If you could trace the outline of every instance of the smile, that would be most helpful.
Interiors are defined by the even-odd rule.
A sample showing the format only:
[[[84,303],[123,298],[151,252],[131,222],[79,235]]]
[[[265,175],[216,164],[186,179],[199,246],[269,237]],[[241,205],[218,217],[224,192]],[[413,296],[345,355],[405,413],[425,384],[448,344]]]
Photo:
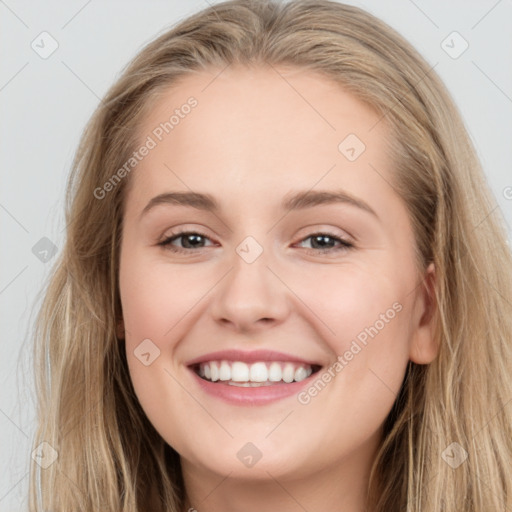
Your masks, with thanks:
[[[266,405],[281,400],[295,396],[316,377],[315,373],[319,372],[323,366],[319,360],[299,357],[295,354],[262,349],[249,351],[236,349],[229,349],[204,354],[184,363],[197,386],[196,390],[216,400],[220,400],[231,405],[244,406]]]
[[[199,377],[210,382],[215,382],[242,387],[253,387],[270,386],[285,383],[299,382],[307,378],[318,370],[320,366],[293,362],[269,361],[257,361],[249,364],[242,361],[235,361],[220,360],[203,362],[194,366],[194,370]]]

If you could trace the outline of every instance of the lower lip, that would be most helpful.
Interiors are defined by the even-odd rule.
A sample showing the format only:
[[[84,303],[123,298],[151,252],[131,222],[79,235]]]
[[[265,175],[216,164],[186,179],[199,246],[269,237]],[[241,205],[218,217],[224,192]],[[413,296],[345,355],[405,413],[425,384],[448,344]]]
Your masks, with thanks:
[[[213,396],[231,404],[240,405],[264,405],[270,403],[298,394],[303,387],[309,385],[318,372],[314,373],[302,381],[289,383],[279,383],[267,386],[251,387],[243,387],[231,385],[217,381],[215,383],[202,378],[192,369],[188,368],[203,391]]]

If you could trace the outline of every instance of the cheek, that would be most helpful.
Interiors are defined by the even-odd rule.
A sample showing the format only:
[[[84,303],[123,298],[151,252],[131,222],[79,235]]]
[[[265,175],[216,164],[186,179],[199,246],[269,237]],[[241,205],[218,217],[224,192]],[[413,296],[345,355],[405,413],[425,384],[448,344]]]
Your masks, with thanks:
[[[357,338],[362,344],[385,331],[401,331],[406,325],[404,321],[403,287],[402,282],[390,277],[390,273],[378,268],[371,270],[361,267],[344,268],[332,265],[332,269],[324,270],[321,276],[313,273],[302,274],[295,287],[301,297],[311,308],[331,334],[329,338],[333,349],[339,354],[350,348],[350,341]]]
[[[192,273],[147,257],[139,256],[135,253],[122,259],[120,274],[120,289],[124,321],[126,330],[130,333],[132,342],[146,338],[158,340],[160,344],[169,342],[176,338],[176,332],[180,329],[180,324],[192,307],[200,301],[209,290],[211,278],[211,272],[196,269]],[[191,280],[193,276],[193,286]]]
[[[307,416],[309,410],[315,409],[318,414],[322,414],[329,425],[324,434],[327,446],[340,446],[340,429],[356,443],[368,438],[386,418],[400,389],[408,360],[408,340],[409,336],[408,305],[404,303],[404,282],[389,278],[389,273],[353,268],[348,271],[333,267],[332,275],[324,277],[324,281],[330,285],[322,288],[304,287],[301,291],[306,302],[329,328],[329,332],[322,330],[324,342],[328,345],[332,354],[332,362],[300,396],[299,402],[305,405],[303,413]],[[347,417],[353,424],[343,425]]]
[[[333,267],[329,275],[324,275],[322,280],[310,278],[299,292],[327,329],[322,329],[322,336],[332,355],[331,371],[333,387],[338,388],[340,397],[348,391],[354,401],[364,403],[369,396],[372,400],[383,394],[387,395],[398,392],[402,383],[403,373],[408,362],[409,327],[410,305],[403,300],[408,295],[402,291],[407,288],[403,274],[400,280],[388,277],[393,274],[376,267],[372,272],[365,268],[356,268],[352,266],[351,270]],[[328,286],[320,287],[313,282],[326,282]]]
[[[182,269],[165,263],[134,249],[121,252],[121,261],[119,277],[123,319],[125,326],[125,341],[127,360],[130,376],[140,403],[154,425],[158,425],[162,411],[172,406],[177,411],[189,403],[189,398],[173,377],[177,375],[178,368],[174,365],[176,350],[180,340],[185,338],[190,327],[190,320],[200,307],[201,301],[212,287],[216,278],[210,269],[197,267],[190,265]]]
[[[188,311],[198,300],[198,290],[191,289],[187,284],[186,276],[167,265],[163,265],[139,253],[135,250],[122,252],[120,271],[120,292],[126,333],[125,338],[126,354],[129,374],[138,400],[150,422],[165,439],[183,442],[179,422],[171,419],[181,417],[180,412],[190,407],[190,397],[178,382],[179,376],[172,363],[177,342],[184,334],[188,323],[184,320]]]

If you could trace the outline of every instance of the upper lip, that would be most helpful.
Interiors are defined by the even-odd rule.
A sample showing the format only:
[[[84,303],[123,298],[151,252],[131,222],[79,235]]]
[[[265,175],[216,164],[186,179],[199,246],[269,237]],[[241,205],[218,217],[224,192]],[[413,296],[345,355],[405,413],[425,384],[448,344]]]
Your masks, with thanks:
[[[254,362],[279,361],[299,363],[312,366],[315,365],[322,366],[317,362],[308,360],[289,354],[272,350],[260,350],[246,351],[233,349],[208,353],[191,360],[186,363],[187,366],[190,366],[205,362],[225,360],[228,361],[240,361],[249,363]]]

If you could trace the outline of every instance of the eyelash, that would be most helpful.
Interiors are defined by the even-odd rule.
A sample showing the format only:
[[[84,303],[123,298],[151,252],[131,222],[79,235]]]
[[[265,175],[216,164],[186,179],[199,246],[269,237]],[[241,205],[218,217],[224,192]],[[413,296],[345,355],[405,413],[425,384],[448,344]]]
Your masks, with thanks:
[[[349,250],[355,246],[353,244],[328,232],[316,232],[302,239],[300,243],[310,238],[321,236],[325,236],[337,242],[341,242],[341,246],[336,248],[318,249],[305,249],[311,253],[322,254]],[[175,253],[187,253],[200,251],[203,247],[196,249],[191,249],[179,248],[171,245],[171,242],[187,235],[198,235],[206,239],[210,239],[205,235],[196,231],[179,231],[181,232],[174,233],[157,244],[164,247],[165,249]]]

